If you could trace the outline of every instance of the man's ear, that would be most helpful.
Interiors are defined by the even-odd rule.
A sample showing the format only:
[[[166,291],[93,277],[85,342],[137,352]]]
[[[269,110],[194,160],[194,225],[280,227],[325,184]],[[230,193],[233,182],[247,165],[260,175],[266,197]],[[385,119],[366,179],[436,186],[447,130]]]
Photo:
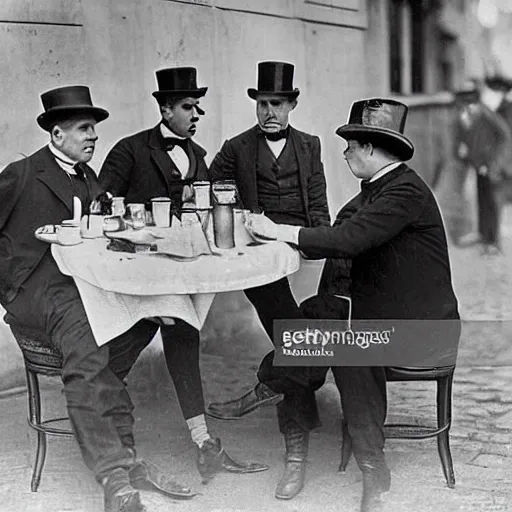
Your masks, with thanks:
[[[52,127],[50,135],[51,135],[51,139],[54,145],[59,148],[62,144],[63,138],[63,131],[58,124],[57,124]]]
[[[372,143],[370,142],[366,142],[364,145],[364,151],[367,156],[372,156],[374,152],[374,147]]]
[[[297,102],[298,103],[296,99],[292,100],[291,99],[290,104],[291,106],[290,111],[295,110],[293,109],[297,106]]]

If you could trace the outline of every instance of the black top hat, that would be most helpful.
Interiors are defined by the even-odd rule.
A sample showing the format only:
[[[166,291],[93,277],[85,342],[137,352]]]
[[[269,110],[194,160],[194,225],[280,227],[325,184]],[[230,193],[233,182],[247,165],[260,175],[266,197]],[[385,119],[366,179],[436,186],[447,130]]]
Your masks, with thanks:
[[[507,92],[512,89],[512,79],[500,74],[496,74],[491,76],[485,76],[484,83],[490,88],[494,90]]]
[[[394,154],[403,161],[409,160],[414,154],[414,145],[403,135],[408,108],[405,104],[389,99],[373,98],[354,102],[351,108],[348,124],[343,125],[336,130],[336,134],[345,139],[361,139],[375,142],[379,146]]]
[[[39,115],[37,119],[38,124],[45,130],[48,131],[53,121],[60,118],[64,118],[79,114],[89,114],[99,122],[107,118],[110,114],[105,109],[93,106],[89,88],[85,86],[76,85],[78,86],[67,86],[51,90],[40,95],[45,112]]]
[[[286,96],[294,99],[298,97],[300,90],[293,87],[294,65],[284,62],[268,61],[258,63],[258,89],[250,88],[246,91],[251,99],[256,99],[256,94],[269,94]]]
[[[197,72],[195,67],[176,67],[163,69],[156,71],[156,76],[159,89],[158,91],[153,92],[153,97],[158,98],[171,95],[182,95],[188,97],[203,97],[206,93],[207,87],[198,88],[196,81]]]

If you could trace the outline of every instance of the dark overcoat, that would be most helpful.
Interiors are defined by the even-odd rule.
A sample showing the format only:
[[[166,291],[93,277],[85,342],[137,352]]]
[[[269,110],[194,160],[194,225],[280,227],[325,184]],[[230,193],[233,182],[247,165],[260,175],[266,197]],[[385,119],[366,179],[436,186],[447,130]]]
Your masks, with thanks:
[[[71,218],[73,213],[73,191],[71,183],[57,163],[47,146],[28,157],[8,165],[0,174],[0,302],[4,305],[12,301],[16,296],[21,285],[28,278],[50,248],[49,244],[35,238],[34,233],[38,227],[48,224],[59,224],[62,220]],[[83,166],[90,188],[91,197],[95,197],[99,192],[96,175],[90,167]]]
[[[223,179],[232,179],[236,181],[243,208],[254,210],[258,208],[257,175],[258,134],[260,130],[257,125],[229,140],[225,141],[222,147],[215,157],[210,166],[209,172],[211,181]],[[299,178],[302,198],[308,226],[315,226],[330,225],[330,219],[326,195],[326,185],[323,165],[321,159],[321,147],[319,138],[305,133],[290,127],[290,138],[294,148],[299,168]]]
[[[339,258],[352,258],[351,283],[351,292],[353,303],[353,319],[459,319],[457,300],[452,287],[451,273],[446,236],[438,205],[429,187],[408,165],[403,164],[372,183],[362,183],[362,191],[341,209],[332,228],[302,228],[299,234],[299,248],[311,257],[328,257],[321,279],[319,292],[336,293],[335,261]]]
[[[160,124],[151,129],[140,132],[120,140],[111,150],[105,160],[100,171],[99,180],[102,189],[111,193],[115,196],[125,197],[126,202],[148,202],[151,198],[164,196],[173,198],[175,202],[181,204],[181,195],[184,185],[197,180],[208,180],[208,171],[204,158],[206,151],[189,138],[187,152],[189,157],[191,170],[184,181],[179,173],[173,172],[174,166],[165,148],[165,142],[160,130]]]

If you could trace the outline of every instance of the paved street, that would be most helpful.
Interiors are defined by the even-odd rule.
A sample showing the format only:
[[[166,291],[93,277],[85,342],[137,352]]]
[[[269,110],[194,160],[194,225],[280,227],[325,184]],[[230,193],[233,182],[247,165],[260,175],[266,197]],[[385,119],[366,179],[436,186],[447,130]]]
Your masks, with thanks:
[[[453,424],[451,442],[457,483],[455,489],[446,488],[434,440],[418,441],[388,440],[387,455],[393,476],[392,488],[387,498],[387,510],[398,512],[512,511],[512,301],[512,224],[508,211],[504,254],[488,259],[481,258],[477,247],[451,249],[453,273],[462,315],[465,320],[454,386]],[[136,407],[137,427],[136,436],[140,454],[196,488],[202,494],[189,501],[175,501],[147,493],[143,496],[149,511],[216,512],[276,512],[357,511],[361,490],[361,476],[352,458],[345,474],[338,473],[340,438],[340,410],[336,391],[331,380],[319,393],[320,410],[324,425],[312,434],[306,487],[299,497],[286,503],[273,499],[273,491],[281,470],[283,450],[274,411],[268,407],[238,422],[210,421],[211,430],[222,438],[224,445],[233,456],[249,458],[270,464],[269,471],[253,475],[220,474],[207,486],[202,486],[195,468],[195,452],[161,359],[154,356],[157,347],[136,365],[129,380]],[[26,397],[24,393],[5,394],[1,400],[0,435],[3,453],[0,459],[0,510],[11,512],[102,512],[102,491],[84,467],[74,440],[50,438],[47,462],[39,493],[30,493],[29,485],[36,435],[26,426]],[[212,339],[218,334],[207,328],[202,364],[207,400],[231,397],[254,384],[254,371],[259,359],[270,346],[259,340],[261,332],[253,327],[254,319],[239,309],[237,297],[227,296],[224,308],[217,301],[213,314],[238,314],[247,323],[234,324],[231,332],[222,334],[233,339],[220,350]],[[433,385],[394,383],[389,385],[390,421],[435,418]],[[43,387],[46,413],[53,414],[64,413],[64,402],[58,381],[47,381]]]

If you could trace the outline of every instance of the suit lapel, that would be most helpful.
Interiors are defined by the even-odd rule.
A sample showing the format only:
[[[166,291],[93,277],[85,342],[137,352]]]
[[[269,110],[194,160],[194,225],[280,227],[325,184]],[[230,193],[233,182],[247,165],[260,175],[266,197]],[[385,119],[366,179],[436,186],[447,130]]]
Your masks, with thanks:
[[[73,211],[73,194],[69,179],[66,175],[65,171],[60,168],[53,157],[47,146],[41,153],[40,160],[36,164],[36,178],[49,188],[61,201],[66,206],[71,214]]]
[[[302,199],[309,225],[309,205],[307,191],[308,190],[306,174],[307,170],[305,165],[309,165],[311,158],[311,151],[309,142],[303,138],[297,130],[290,126],[290,138],[293,144],[299,170],[299,177]]]
[[[243,168],[239,169],[240,175],[239,183],[245,187],[245,196],[244,207],[252,210],[258,207],[257,179],[258,133],[258,128],[256,125],[248,132],[246,137],[242,141],[242,156],[241,161],[243,164]]]

